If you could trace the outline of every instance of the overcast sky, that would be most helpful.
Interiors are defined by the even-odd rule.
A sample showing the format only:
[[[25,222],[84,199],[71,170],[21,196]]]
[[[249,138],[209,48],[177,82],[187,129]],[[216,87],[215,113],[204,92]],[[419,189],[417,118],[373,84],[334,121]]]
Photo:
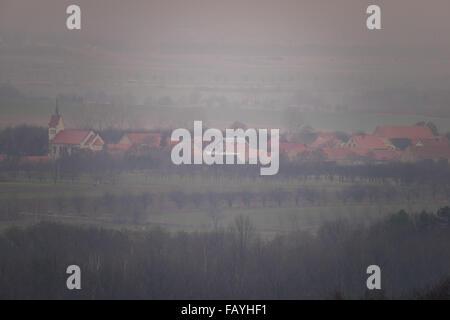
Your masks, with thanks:
[[[76,90],[71,83],[113,92],[126,88],[129,79],[137,78],[149,81],[159,76],[163,79],[175,79],[189,86],[192,76],[200,82],[222,77],[238,82],[247,74],[252,79],[280,79],[295,76],[302,82],[296,84],[298,89],[312,91],[334,103],[359,105],[361,101],[350,100],[351,95],[375,91],[376,101],[390,107],[400,103],[394,99],[398,94],[403,100],[402,105],[417,104],[417,96],[423,96],[437,101],[429,102],[441,109],[447,108],[450,97],[447,93],[450,82],[450,0],[181,0],[0,0],[0,81],[5,81],[27,90],[40,90],[47,83],[45,94],[55,95],[61,92]],[[71,4],[78,4],[82,11],[82,31],[69,31],[66,27],[66,8]],[[372,31],[366,28],[366,9],[371,3],[381,6],[382,30]],[[258,59],[238,60],[242,57],[228,59],[227,55],[278,58],[262,62]],[[150,95],[158,95],[142,85],[141,91],[132,93],[143,99]],[[392,99],[383,100],[386,90],[396,93]],[[112,86],[118,81],[122,86]]]
[[[162,42],[217,42],[227,44],[338,45],[350,45],[363,46],[369,44],[404,47],[429,46],[450,50],[450,23],[448,16],[450,9],[450,0],[397,0],[393,1],[341,0],[209,0],[94,0],[63,1],[59,0],[0,0],[0,35],[26,35],[54,41],[61,36],[73,37],[82,35],[84,40],[93,41],[100,38],[104,41],[110,41],[118,45],[149,48]],[[79,4],[82,9],[82,31],[76,35],[65,30],[65,8],[70,4]],[[365,27],[365,10],[369,4],[379,4],[382,9],[382,31],[370,32]]]

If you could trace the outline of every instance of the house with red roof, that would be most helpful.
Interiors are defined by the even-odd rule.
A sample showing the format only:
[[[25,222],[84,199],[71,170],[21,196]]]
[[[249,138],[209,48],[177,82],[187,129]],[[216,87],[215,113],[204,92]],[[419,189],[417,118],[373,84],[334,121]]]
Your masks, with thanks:
[[[417,159],[422,160],[435,160],[433,161],[442,160],[450,160],[450,148],[433,147],[433,146],[429,147],[423,146],[425,147],[416,147],[412,149],[412,152],[416,155]]]
[[[441,160],[445,160],[450,161],[450,147],[446,147],[424,146],[420,147],[412,146],[403,152],[402,159],[403,161],[407,161],[430,160],[437,161]]]
[[[358,149],[381,150],[392,150],[396,148],[391,144],[384,138],[376,135],[353,135],[345,145],[345,147],[350,148]]]
[[[387,150],[369,150],[364,154],[359,153],[364,156],[373,161],[380,162],[378,163],[393,161],[400,161],[402,153],[403,152],[395,150],[391,150],[385,149]]]
[[[403,143],[405,151],[400,156],[401,160],[406,161],[414,161],[428,159],[434,160],[445,159],[450,159],[450,147],[448,139],[445,137],[439,136],[435,136],[429,127],[425,126],[396,126],[392,127],[384,126],[378,126],[375,131],[375,135],[389,139],[392,143],[396,145],[403,140],[408,140],[407,144]]]
[[[428,126],[378,126],[375,130],[374,135],[385,138],[385,139],[402,138],[414,139],[423,138],[431,138],[435,136]]]
[[[60,114],[57,105],[54,116],[52,114],[49,124],[48,134],[49,136],[49,156],[53,159],[57,159],[64,155],[70,155],[79,150],[83,150],[98,151],[103,150],[104,142],[100,135],[91,130],[65,130],[62,117]]]
[[[421,138],[413,139],[412,142],[412,146],[417,147],[429,147],[442,148],[446,148],[450,147],[450,143],[448,139],[444,136],[434,136],[431,138]]]
[[[432,138],[428,138],[412,139],[411,145],[406,149],[402,158],[405,161],[430,160],[438,161],[439,160],[450,160],[450,142],[446,137],[442,136],[433,136]]]

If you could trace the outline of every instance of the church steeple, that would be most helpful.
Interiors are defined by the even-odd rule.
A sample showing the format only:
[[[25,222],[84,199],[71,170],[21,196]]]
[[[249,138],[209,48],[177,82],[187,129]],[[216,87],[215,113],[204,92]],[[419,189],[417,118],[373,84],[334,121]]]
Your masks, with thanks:
[[[59,109],[58,99],[56,99],[55,108],[55,113],[51,116],[49,124],[49,131],[48,133],[49,137],[49,141],[53,140],[54,137],[60,132],[64,130],[64,126],[63,122],[62,117],[60,114]]]
[[[55,115],[58,116],[60,116],[59,109],[58,99],[56,97]]]

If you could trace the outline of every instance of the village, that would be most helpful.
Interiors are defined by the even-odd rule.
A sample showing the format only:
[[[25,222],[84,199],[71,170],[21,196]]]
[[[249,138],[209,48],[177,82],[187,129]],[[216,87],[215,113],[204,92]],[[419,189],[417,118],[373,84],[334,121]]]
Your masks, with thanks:
[[[282,132],[280,136],[279,149],[280,158],[289,162],[306,161],[316,161],[333,162],[344,165],[368,163],[409,162],[425,161],[448,161],[450,157],[450,144],[447,137],[439,135],[423,122],[413,126],[386,126],[380,125],[371,133],[360,132],[356,134],[318,131],[309,128],[299,132]],[[100,134],[92,130],[81,130],[65,129],[63,118],[57,107],[48,124],[48,156],[27,155],[23,157],[23,161],[53,161],[64,156],[69,156],[78,151],[103,152],[113,156],[118,156],[130,153],[141,153],[153,150],[170,151],[177,143],[171,140],[170,136],[162,132],[127,132],[115,143],[105,143]],[[244,161],[250,162],[248,136],[246,140],[246,153]],[[232,124],[245,130],[247,129],[243,123]],[[8,155],[0,155],[0,160],[6,159]],[[269,151],[271,143],[269,139],[268,146]]]

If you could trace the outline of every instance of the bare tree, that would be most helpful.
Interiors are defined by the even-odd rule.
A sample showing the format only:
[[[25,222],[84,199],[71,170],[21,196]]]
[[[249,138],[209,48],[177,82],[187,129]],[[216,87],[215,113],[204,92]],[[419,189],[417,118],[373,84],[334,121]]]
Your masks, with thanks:
[[[246,251],[247,251],[252,234],[254,230],[253,226],[248,216],[245,216],[241,214],[234,219],[234,229],[236,237],[237,246],[239,255],[241,259],[244,259]]]
[[[222,218],[223,218],[222,211],[221,209],[213,206],[209,206],[207,213],[208,217],[211,218],[213,226],[214,231],[217,231],[218,229],[219,223]]]

